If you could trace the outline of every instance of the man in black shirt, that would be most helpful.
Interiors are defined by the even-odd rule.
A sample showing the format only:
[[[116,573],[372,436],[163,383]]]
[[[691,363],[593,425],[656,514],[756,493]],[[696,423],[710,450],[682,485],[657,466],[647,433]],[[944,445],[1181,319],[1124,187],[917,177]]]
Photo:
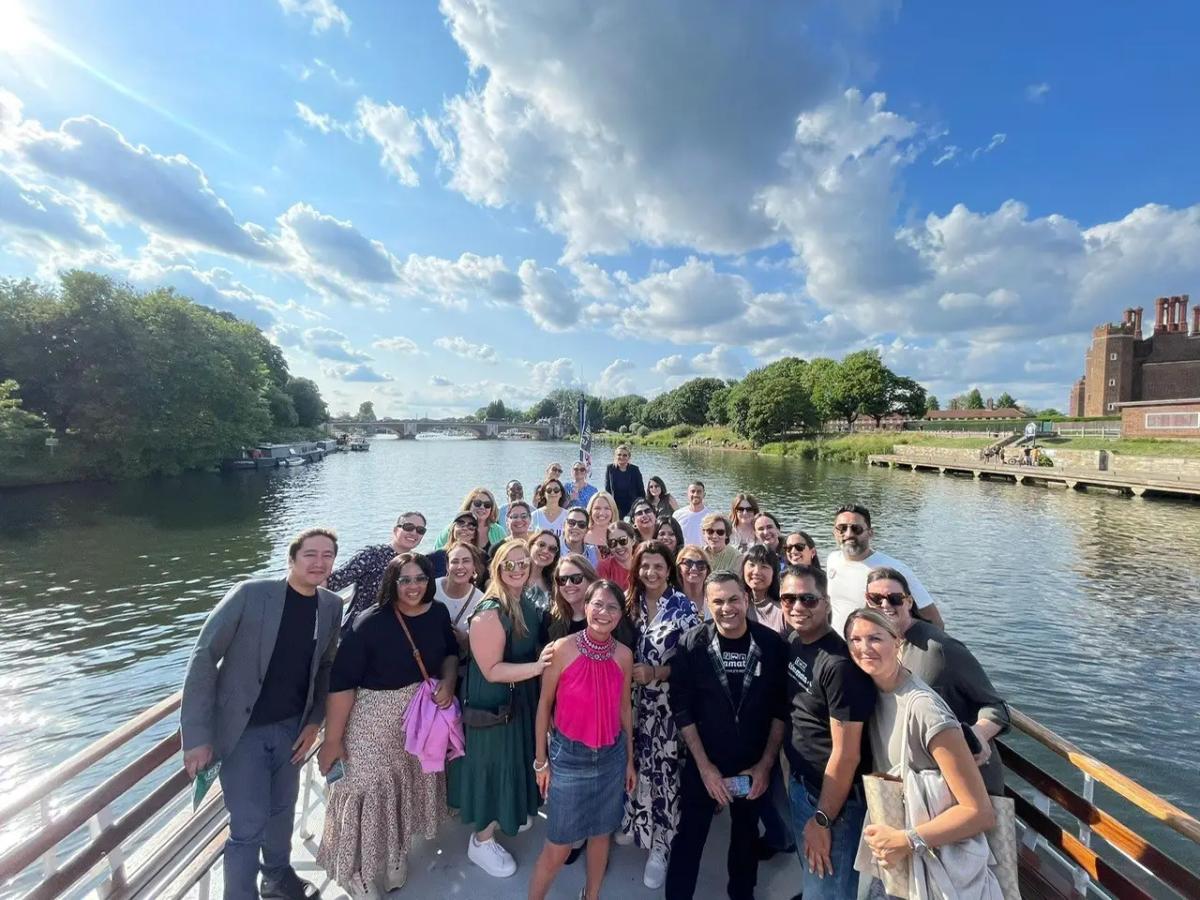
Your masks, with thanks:
[[[207,618],[190,659],[183,689],[181,721],[185,768],[192,777],[217,761],[231,831],[223,856],[225,899],[233,900],[259,899],[258,874],[262,871],[261,897],[300,900],[316,895],[316,888],[299,878],[290,863],[291,840],[300,769],[314,743],[324,717],[330,672],[337,646],[341,599],[321,586],[329,576],[337,553],[336,535],[328,529],[316,528],[304,531],[290,543],[287,579],[251,579],[235,585]]]
[[[858,875],[853,866],[866,812],[861,790],[863,729],[874,710],[877,694],[872,680],[851,661],[846,644],[831,628],[826,576],[820,568],[793,564],[785,569],[781,579],[780,602],[791,632],[788,644],[788,692],[791,703],[791,735],[786,750],[791,769],[790,798],[798,851],[804,872],[803,900],[852,900],[857,896]]]
[[[694,895],[701,856],[717,805],[730,807],[732,821],[728,861],[728,896],[737,900],[752,900],[757,877],[756,843],[759,802],[766,789],[784,735],[787,712],[785,679],[786,646],[772,629],[746,619],[749,601],[743,583],[730,572],[715,572],[705,582],[705,599],[714,619],[684,634],[671,661],[670,704],[675,721],[690,753],[681,774],[679,826],[672,844],[665,886],[666,900],[684,900]]]

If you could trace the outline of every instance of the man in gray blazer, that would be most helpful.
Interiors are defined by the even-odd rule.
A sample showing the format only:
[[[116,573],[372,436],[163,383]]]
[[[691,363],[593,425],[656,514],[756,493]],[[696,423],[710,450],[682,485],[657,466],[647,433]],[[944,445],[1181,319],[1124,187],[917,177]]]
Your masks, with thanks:
[[[309,528],[290,543],[287,579],[251,579],[235,585],[207,618],[190,658],[183,690],[181,725],[185,767],[191,777],[220,760],[219,775],[230,820],[230,836],[224,852],[224,900],[259,898],[258,872],[263,871],[262,897],[305,900],[319,894],[313,885],[300,879],[290,864],[291,840],[300,769],[323,723],[330,671],[337,647],[342,604],[339,596],[321,587],[331,573],[337,551],[336,533],[325,528]]]

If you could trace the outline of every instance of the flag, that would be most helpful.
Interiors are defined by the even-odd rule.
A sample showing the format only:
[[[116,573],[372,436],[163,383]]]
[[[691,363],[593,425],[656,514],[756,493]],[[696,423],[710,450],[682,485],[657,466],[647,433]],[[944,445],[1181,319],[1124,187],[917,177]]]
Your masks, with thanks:
[[[580,437],[579,454],[579,459],[585,463],[590,470],[591,462],[592,437],[587,416],[587,406],[585,397],[581,394],[578,403],[578,428]]]

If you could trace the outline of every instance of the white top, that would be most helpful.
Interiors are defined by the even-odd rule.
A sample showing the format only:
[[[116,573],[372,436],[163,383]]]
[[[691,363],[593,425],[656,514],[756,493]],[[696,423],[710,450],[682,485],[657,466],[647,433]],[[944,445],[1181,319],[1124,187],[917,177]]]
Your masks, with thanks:
[[[543,530],[550,530],[560,538],[569,508],[560,508],[560,514],[553,520],[546,516],[545,507],[535,509],[532,518],[531,532]]]
[[[863,560],[853,561],[846,558],[841,550],[834,550],[825,563],[832,614],[832,626],[839,636],[843,635],[845,623],[851,612],[865,605],[866,580],[870,570],[881,567],[891,567],[903,574],[908,582],[911,594],[917,607],[922,608],[932,605],[934,601],[928,591],[907,565],[879,551],[874,551]]]
[[[467,595],[459,599],[451,598],[445,591],[446,576],[435,580],[436,591],[435,600],[442,602],[448,609],[452,624],[459,629],[465,629],[474,609],[482,599],[484,592],[473,585]]]
[[[673,517],[680,525],[686,544],[703,546],[702,525],[703,518],[712,512],[708,507],[702,507],[699,511],[693,512],[689,506],[682,506],[673,513]]]

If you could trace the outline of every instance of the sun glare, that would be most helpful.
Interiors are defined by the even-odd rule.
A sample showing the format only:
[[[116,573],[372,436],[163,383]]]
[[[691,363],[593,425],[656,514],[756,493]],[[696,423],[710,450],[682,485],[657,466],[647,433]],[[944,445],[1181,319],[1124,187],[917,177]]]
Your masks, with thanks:
[[[0,0],[0,52],[15,55],[28,50],[41,42],[41,32],[29,17],[22,3],[17,0]]]

